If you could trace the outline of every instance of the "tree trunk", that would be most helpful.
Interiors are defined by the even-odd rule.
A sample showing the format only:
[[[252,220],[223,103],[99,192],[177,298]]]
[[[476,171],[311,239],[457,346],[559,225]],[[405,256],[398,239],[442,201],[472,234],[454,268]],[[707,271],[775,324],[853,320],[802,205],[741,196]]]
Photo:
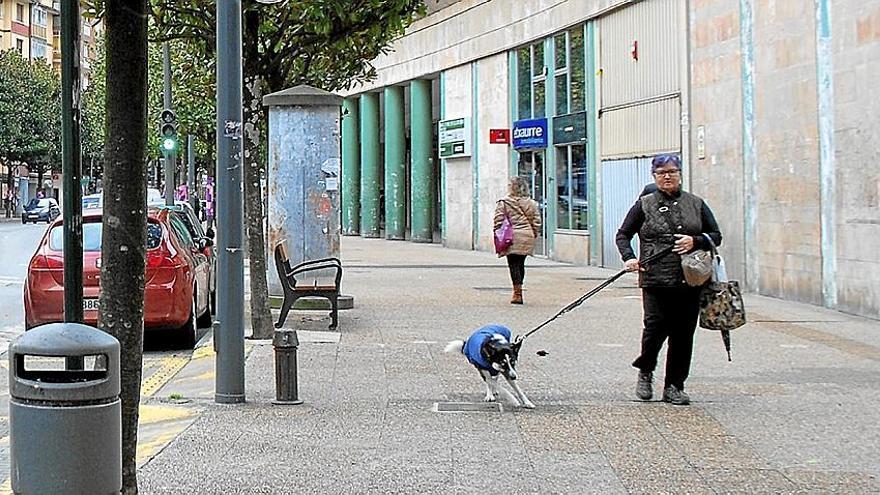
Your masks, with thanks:
[[[262,92],[262,81],[257,70],[250,70],[256,65],[247,61],[258,61],[257,45],[259,22],[259,12],[246,12],[244,20],[244,57],[243,117],[245,205],[247,247],[249,256],[251,322],[253,331],[252,336],[256,339],[271,339],[274,331],[269,303],[266,269],[266,249],[263,225],[263,197],[261,192],[262,160],[260,155],[261,131],[263,127]]]
[[[122,460],[123,495],[138,494],[136,470],[137,433],[143,351],[144,277],[146,248],[145,169],[147,98],[147,19],[149,14],[147,0],[116,0],[106,3],[106,135],[100,316],[101,327],[121,342]]]

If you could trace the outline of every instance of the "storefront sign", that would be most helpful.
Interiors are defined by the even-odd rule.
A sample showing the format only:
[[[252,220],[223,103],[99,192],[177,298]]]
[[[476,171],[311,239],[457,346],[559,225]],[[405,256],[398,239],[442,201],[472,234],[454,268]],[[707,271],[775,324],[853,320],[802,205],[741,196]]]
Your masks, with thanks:
[[[516,121],[513,128],[513,145],[515,149],[536,148],[546,148],[548,144],[547,118],[541,118],[539,119],[532,119]]]
[[[459,119],[441,120],[438,124],[438,142],[440,154],[440,158],[449,158],[466,157],[471,155],[471,141],[470,122],[468,118],[457,118]]]
[[[490,129],[490,144],[510,144],[510,129]]]
[[[553,141],[555,145],[581,143],[587,141],[586,128],[586,112],[579,112],[571,114],[559,116],[553,119]]]

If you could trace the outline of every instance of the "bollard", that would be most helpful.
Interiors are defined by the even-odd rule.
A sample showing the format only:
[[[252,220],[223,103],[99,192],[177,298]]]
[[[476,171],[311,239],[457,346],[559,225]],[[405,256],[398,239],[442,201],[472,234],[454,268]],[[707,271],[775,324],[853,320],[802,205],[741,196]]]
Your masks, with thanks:
[[[275,356],[276,399],[272,403],[280,405],[296,405],[304,403],[298,399],[297,364],[297,350],[299,343],[295,330],[285,329],[276,329],[273,338],[273,344]]]

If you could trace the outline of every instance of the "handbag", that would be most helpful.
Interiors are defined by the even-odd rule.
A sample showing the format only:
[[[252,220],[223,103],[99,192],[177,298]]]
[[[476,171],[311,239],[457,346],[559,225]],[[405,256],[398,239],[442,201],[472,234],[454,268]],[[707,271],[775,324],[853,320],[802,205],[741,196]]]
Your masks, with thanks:
[[[703,287],[700,296],[700,304],[699,323],[700,327],[711,330],[729,331],[743,326],[746,322],[746,315],[741,290],[737,281],[731,281],[727,279],[723,258],[718,254],[713,245],[713,267],[711,281]]]
[[[502,222],[500,226],[494,230],[494,243],[496,254],[500,254],[508,249],[513,244],[514,238],[514,234],[512,222],[511,222],[505,205]]]
[[[686,254],[681,257],[681,265],[686,283],[690,286],[697,287],[702,285],[708,281],[712,275],[713,267],[713,255],[711,251],[701,249],[697,249]]]

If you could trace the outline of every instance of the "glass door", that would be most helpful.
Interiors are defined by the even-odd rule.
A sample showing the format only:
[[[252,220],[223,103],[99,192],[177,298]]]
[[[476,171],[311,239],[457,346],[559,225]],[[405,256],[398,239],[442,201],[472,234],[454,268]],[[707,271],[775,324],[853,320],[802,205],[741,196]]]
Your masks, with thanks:
[[[536,151],[523,151],[519,152],[518,170],[518,175],[526,178],[529,182],[533,199],[538,203],[540,216],[542,225],[537,237],[535,247],[535,255],[546,256],[547,254],[546,236],[547,228],[545,190],[546,192],[546,175],[544,171],[544,150]]]

